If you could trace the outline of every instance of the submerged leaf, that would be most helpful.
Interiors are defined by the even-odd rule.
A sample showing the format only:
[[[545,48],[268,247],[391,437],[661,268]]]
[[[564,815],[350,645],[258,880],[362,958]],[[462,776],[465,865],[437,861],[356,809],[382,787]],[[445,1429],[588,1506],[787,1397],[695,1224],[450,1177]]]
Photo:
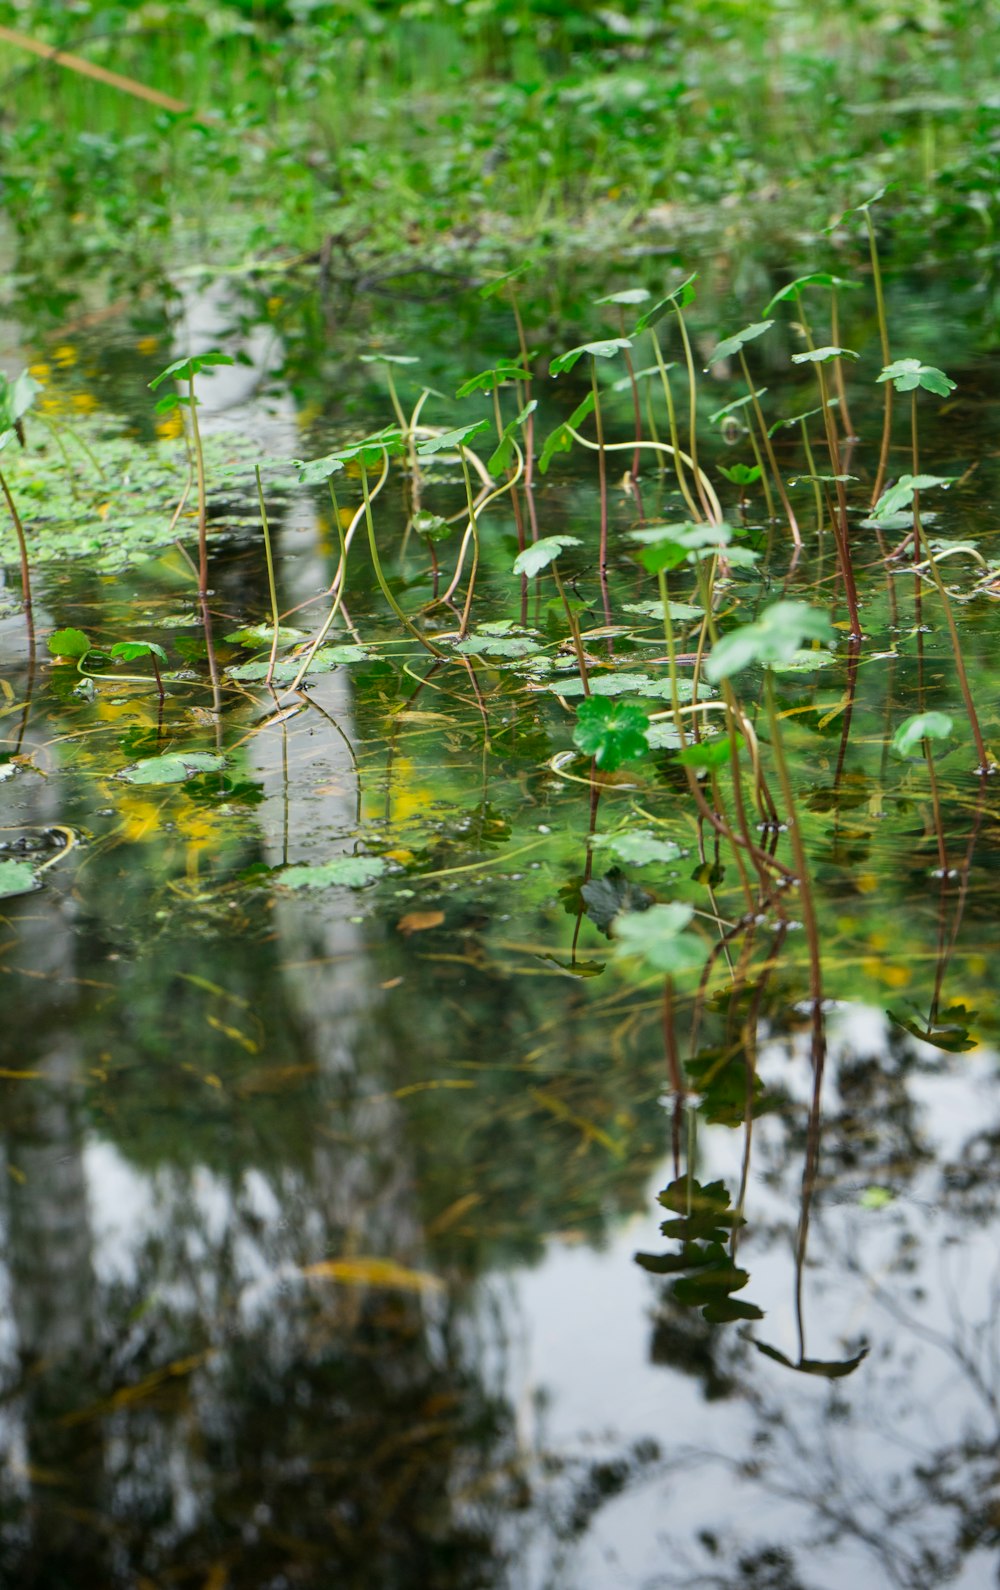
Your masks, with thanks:
[[[334,1281],[343,1284],[366,1286],[383,1289],[414,1291],[441,1291],[445,1285],[440,1278],[428,1272],[412,1269],[390,1259],[356,1256],[348,1259],[326,1260],[303,1267],[300,1274],[310,1279]]]

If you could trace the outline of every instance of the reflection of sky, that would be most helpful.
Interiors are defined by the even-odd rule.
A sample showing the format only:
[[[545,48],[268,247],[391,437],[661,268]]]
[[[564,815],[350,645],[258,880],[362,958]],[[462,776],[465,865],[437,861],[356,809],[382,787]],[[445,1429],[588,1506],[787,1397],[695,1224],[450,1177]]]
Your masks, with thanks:
[[[960,1341],[983,1369],[988,1393],[997,1390],[993,1293],[997,1283],[996,1237],[989,1228],[948,1238],[948,1219],[936,1206],[937,1167],[931,1162],[899,1200],[879,1211],[859,1206],[862,1184],[823,1189],[821,1160],[805,1283],[807,1354],[820,1358],[846,1358],[863,1336],[873,1351],[853,1377],[836,1382],[793,1374],[738,1344],[739,1326],[718,1355],[722,1370],[733,1351],[744,1394],[707,1404],[697,1381],[649,1360],[650,1308],[663,1286],[631,1262],[636,1248],[660,1252],[671,1245],[659,1236],[654,1194],[673,1174],[667,1162],[650,1189],[650,1214],[621,1226],[600,1252],[554,1240],[540,1266],[519,1276],[515,1304],[524,1322],[524,1382],[515,1391],[521,1405],[545,1398],[533,1431],[538,1448],[586,1461],[623,1455],[636,1442],[655,1440],[663,1453],[619,1498],[607,1503],[557,1581],[546,1579],[540,1556],[533,1585],[565,1584],[581,1590],[687,1584],[686,1573],[713,1567],[695,1540],[702,1529],[742,1549],[767,1543],[794,1547],[810,1590],[880,1590],[893,1580],[893,1559],[840,1533],[833,1547],[805,1549],[820,1523],[816,1499],[847,1515],[915,1560],[921,1540],[934,1540],[941,1524],[930,1507],[888,1529],[883,1510],[913,1501],[912,1467],[943,1445],[957,1447],[968,1429],[995,1440],[995,1416],[946,1348]],[[745,1294],[764,1308],[766,1319],[746,1331],[796,1357],[792,1262],[802,1161],[795,1159],[776,1188],[753,1176],[747,1205],[750,1224],[740,1253],[753,1275]],[[920,1132],[940,1165],[990,1119],[997,1056],[988,1051],[949,1058],[919,1045],[941,1070],[912,1079]],[[831,1016],[830,1079],[840,1054],[881,1052],[882,1013],[853,1007]],[[700,1180],[738,1181],[741,1134],[718,1128],[700,1135]],[[810,1073],[775,1046],[763,1047],[761,1068],[806,1101]],[[954,1584],[972,1590],[992,1581],[983,1552],[972,1555]],[[759,1397],[762,1411],[779,1411],[789,1430],[772,1429],[766,1446],[754,1446],[764,1427],[750,1403]],[[758,1170],[779,1124],[764,1118],[754,1126]],[[912,1233],[911,1270],[894,1276],[893,1257]],[[754,1221],[785,1232],[765,1250],[754,1237]],[[756,1456],[762,1466],[760,1478],[737,1477],[735,1467]],[[827,1112],[837,1103],[832,1080],[824,1099]]]

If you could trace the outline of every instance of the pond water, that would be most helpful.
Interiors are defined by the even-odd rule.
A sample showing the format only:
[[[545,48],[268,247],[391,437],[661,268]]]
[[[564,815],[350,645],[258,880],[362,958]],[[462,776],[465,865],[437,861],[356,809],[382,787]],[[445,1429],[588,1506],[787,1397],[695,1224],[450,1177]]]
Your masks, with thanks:
[[[328,344],[308,315],[276,331],[257,298],[187,292],[193,337],[232,346],[236,320],[248,361],[204,387],[215,535],[211,543],[211,679],[193,569],[168,536],[136,553],[149,474],[117,454],[98,487],[73,441],[36,433],[48,493],[80,492],[76,531],[95,534],[92,557],[38,539],[34,660],[16,602],[0,607],[0,859],[31,867],[35,886],[0,903],[3,1291],[0,1337],[0,1579],[16,1586],[378,1587],[665,1590],[668,1585],[820,1590],[995,1584],[999,1527],[1000,1273],[996,1248],[998,783],[979,777],[936,590],[880,563],[873,532],[856,529],[865,642],[851,651],[829,529],[816,541],[811,485],[795,488],[808,544],[799,558],[752,513],[745,540],[761,557],[719,584],[718,613],[741,623],[778,597],[836,606],[837,659],[774,680],[820,929],[822,1004],[815,1011],[798,893],[747,916],[734,857],[703,819],[669,748],[598,777],[573,746],[575,661],[549,574],[521,594],[514,517],[504,503],[484,514],[472,651],[453,652],[461,609],[429,614],[423,632],[448,653],[436,660],[390,614],[359,542],[331,644],[351,648],[296,695],[270,693],[245,665],[269,649],[226,638],[269,618],[265,567],[248,458],[264,456],[282,612],[313,635],[327,610],[339,545],[325,491],[292,488],[285,465],[393,418],[376,366],[333,380]],[[960,483],[926,501],[927,532],[967,547],[943,560],[986,741],[998,748],[995,659],[1000,623],[983,571],[996,556],[995,383],[970,352],[978,333],[952,300],[895,282],[897,346],[929,322],[958,395],[927,410],[923,466]],[[535,484],[539,533],[580,537],[560,561],[592,668],[666,679],[663,626],[633,606],[658,594],[629,548],[641,510],[617,466],[610,482],[610,635],[596,573],[597,475],[579,449]],[[50,381],[50,417],[92,435],[117,411],[136,459],[152,432],[145,384],[185,337],[165,311],[142,305],[45,340],[21,329],[18,351]],[[412,403],[422,381],[448,390],[512,346],[497,305],[448,315],[440,305],[397,312],[425,335],[426,374],[397,373]],[[617,956],[611,917],[677,897],[693,902],[714,963],[706,986]],[[409,614],[432,599],[429,553],[406,526],[414,482],[397,463],[376,509],[387,574]],[[890,754],[892,731],[918,708],[948,712],[954,731],[933,756]],[[425,469],[423,504],[442,516],[463,510],[457,458]],[[115,668],[106,653],[120,640],[156,641],[168,653],[162,704],[144,659]],[[645,522],[678,516],[676,483],[649,463],[640,478]],[[48,656],[45,635],[72,626],[97,648],[78,664]],[[878,438],[882,392],[849,388],[857,429]],[[670,574],[670,599],[698,608],[693,571]],[[713,1291],[697,1271],[712,1242],[726,1250]],[[759,672],[741,690],[768,743]],[[808,372],[779,412],[815,406]],[[706,410],[738,394],[736,379],[707,384]],[[679,650],[694,651],[700,619],[678,617]],[[787,824],[761,833],[791,867]],[[354,514],[361,485],[348,469],[339,500]],[[891,475],[909,467],[903,410]],[[24,480],[28,531],[45,500]],[[186,506],[177,528],[192,555],[197,536]],[[871,481],[871,445],[847,467]],[[628,439],[628,394],[610,427]],[[154,757],[194,757],[167,777]],[[727,461],[718,426],[705,456]]]

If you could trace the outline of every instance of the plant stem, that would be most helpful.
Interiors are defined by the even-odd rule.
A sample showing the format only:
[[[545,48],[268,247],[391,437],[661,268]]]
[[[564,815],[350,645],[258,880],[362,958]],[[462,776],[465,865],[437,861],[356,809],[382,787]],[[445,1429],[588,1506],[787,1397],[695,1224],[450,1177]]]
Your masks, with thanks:
[[[890,344],[882,279],[876,236],[869,208],[864,211],[868,235],[882,354],[883,368],[888,367],[891,362]],[[893,383],[887,380],[884,384],[884,407],[882,436],[878,468],[871,500],[873,508],[881,495],[887,467],[890,446],[893,399]]]
[[[664,362],[659,340],[655,330],[651,330],[650,335],[666,401],[671,442],[671,447],[678,484],[693,521],[701,521],[704,516],[692,497],[682,466],[682,459],[674,400],[668,374],[669,367]]]
[[[913,506],[915,540],[929,564],[930,570],[945,612],[956,669],[966,710],[979,758],[978,771],[982,773],[989,772],[992,765],[985,746],[962,654],[960,641],[951,602],[934,557],[929,548],[920,518],[919,491],[914,491]],[[911,396],[911,431],[912,471],[915,478],[919,473],[919,457],[917,415],[917,390],[915,387]]]
[[[202,600],[207,599],[208,583],[207,540],[207,507],[204,460],[194,387],[194,371],[189,375],[189,401],[195,458],[198,493],[199,571],[199,595]]]
[[[438,658],[446,656],[439,648],[418,630],[397,602],[386,580],[379,557],[372,513],[366,461],[362,452],[359,459],[367,532],[374,570],[381,590],[391,608],[405,628],[427,649]],[[383,449],[384,471],[388,472],[388,455]]]
[[[791,530],[794,544],[799,548],[803,544],[796,517],[792,508],[783,479],[779,470],[771,439],[749,370],[744,352],[741,347],[740,358],[743,374],[751,396],[752,406],[763,438],[764,446],[774,482]]]
[[[35,641],[32,596],[26,538],[22,521],[5,477],[0,470],[0,487],[12,517],[18,544],[20,560],[22,585],[22,594],[30,651],[34,653]]]
[[[577,659],[584,695],[589,697],[591,693],[587,663],[578,621],[566,594],[557,566],[557,559],[550,566],[562,602],[569,626]]]
[[[799,886],[799,891],[810,962],[810,987],[814,1014],[821,1008],[822,996],[820,946],[808,865],[799,825],[795,800],[789,774],[775,698],[772,671],[765,669],[765,698],[775,766],[786,810],[786,820]]]
[[[683,313],[679,305],[675,302],[673,307],[678,321],[684,350],[689,386],[689,412],[690,452],[693,468],[696,488],[707,518],[713,523],[713,515],[706,500],[701,482],[698,466],[697,441],[697,385],[693,355]]]
[[[273,628],[272,642],[265,684],[271,685],[277,654],[280,620],[277,600],[274,569],[267,514],[262,489],[261,473],[259,465],[254,465],[263,533]]]

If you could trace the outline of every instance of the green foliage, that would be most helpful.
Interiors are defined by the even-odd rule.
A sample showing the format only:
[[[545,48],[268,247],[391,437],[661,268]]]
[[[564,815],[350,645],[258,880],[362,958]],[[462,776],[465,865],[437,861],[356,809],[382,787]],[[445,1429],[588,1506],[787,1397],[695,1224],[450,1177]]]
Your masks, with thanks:
[[[835,346],[824,346],[800,353],[792,356],[792,363],[797,364],[809,363],[820,364],[828,363],[838,358],[845,357],[856,360],[860,356],[854,351],[845,347]]]
[[[0,899],[15,897],[33,891],[37,886],[33,868],[27,863],[3,859],[0,863]]]
[[[709,356],[705,368],[709,369],[716,363],[732,358],[742,350],[747,343],[760,337],[774,324],[774,320],[768,319],[748,325],[739,332],[721,341]]]
[[[573,733],[573,742],[583,754],[592,757],[598,767],[605,771],[614,771],[627,761],[639,760],[649,753],[646,732],[649,721],[647,713],[636,704],[593,695],[581,701],[576,709],[577,721]]]
[[[924,365],[917,359],[907,358],[894,361],[883,369],[877,379],[879,383],[891,381],[898,392],[903,393],[921,388],[945,398],[957,385],[938,368]]]
[[[532,372],[523,368],[514,361],[508,360],[500,360],[497,365],[474,376],[463,382],[456,391],[456,398],[461,399],[476,392],[489,393],[506,385],[519,380],[530,381]]]
[[[727,1188],[722,1181],[702,1185],[690,1174],[673,1181],[659,1196],[659,1202],[677,1216],[662,1223],[663,1234],[680,1240],[681,1246],[678,1253],[659,1255],[636,1253],[636,1263],[653,1275],[681,1275],[672,1292],[677,1302],[687,1307],[700,1307],[705,1318],[713,1323],[764,1318],[759,1307],[736,1298],[732,1295],[746,1287],[750,1274],[734,1264],[724,1244],[733,1229],[745,1224],[744,1218],[732,1208]]]
[[[126,662],[134,661],[144,657],[152,657],[163,663],[168,661],[167,652],[158,643],[137,641],[124,641],[112,645],[109,649],[109,656],[114,659]]]
[[[41,385],[25,369],[12,381],[0,370],[0,452],[16,436],[20,434],[19,429],[22,418],[30,409],[38,392],[42,390]]]
[[[514,561],[513,574],[533,578],[557,559],[567,547],[581,545],[580,538],[569,535],[558,535],[540,539],[525,548]]]
[[[489,421],[484,419],[449,430],[440,435],[421,441],[416,449],[419,457],[428,457],[443,452],[456,452],[479,435],[490,430]]]
[[[352,888],[362,888],[373,882],[387,871],[389,864],[384,858],[376,856],[341,856],[320,864],[289,867],[275,875],[275,880],[284,888],[295,890],[311,888],[324,888],[336,885]]]
[[[705,676],[714,682],[729,677],[754,663],[764,666],[793,662],[807,639],[829,644],[833,639],[833,629],[828,615],[801,603],[781,601],[767,608],[756,622],[738,628],[722,636],[705,662]]]
[[[683,853],[679,845],[672,840],[663,839],[651,830],[635,828],[612,834],[595,834],[592,842],[595,848],[610,850],[617,859],[629,865],[642,866],[654,864],[669,864],[680,859]]]
[[[569,452],[572,445],[571,430],[578,430],[581,423],[593,410],[596,403],[592,390],[574,410],[569,419],[556,427],[546,440],[538,464],[539,471],[542,475],[546,474],[556,451]]]
[[[647,968],[671,977],[699,969],[704,963],[707,947],[697,935],[687,930],[694,916],[694,908],[680,901],[654,905],[641,914],[629,913],[618,918],[615,923],[616,954],[619,959],[640,959]]]
[[[54,657],[81,660],[91,651],[91,642],[84,632],[74,628],[64,628],[55,631],[47,638],[48,649]]]
[[[953,483],[954,477],[943,477],[920,474],[916,476],[904,472],[895,484],[882,493],[872,512],[871,519],[877,523],[890,519],[901,511],[910,507],[917,492],[938,487],[947,487]]]
[[[162,370],[153,380],[148,383],[149,389],[155,391],[166,380],[173,379],[179,382],[192,380],[198,374],[207,369],[219,366],[231,366],[235,362],[232,356],[225,354],[218,350],[210,350],[202,354],[179,359],[174,361]]]
[[[939,711],[930,711],[912,715],[904,720],[897,728],[892,737],[891,748],[897,756],[906,757],[926,739],[945,740],[951,735],[953,728],[953,720],[949,715]]]
[[[577,346],[552,359],[550,363],[550,374],[554,376],[570,371],[585,354],[593,358],[609,358],[632,345],[631,338],[620,338],[598,340]]]
[[[516,431],[523,427],[527,420],[537,407],[537,401],[531,400],[516,417],[505,425],[498,446],[487,461],[487,467],[492,475],[497,476],[509,467],[513,460]]]
[[[122,771],[119,776],[127,783],[138,785],[166,785],[183,783],[199,774],[218,771],[224,767],[226,758],[214,753],[179,751],[142,759]]]

